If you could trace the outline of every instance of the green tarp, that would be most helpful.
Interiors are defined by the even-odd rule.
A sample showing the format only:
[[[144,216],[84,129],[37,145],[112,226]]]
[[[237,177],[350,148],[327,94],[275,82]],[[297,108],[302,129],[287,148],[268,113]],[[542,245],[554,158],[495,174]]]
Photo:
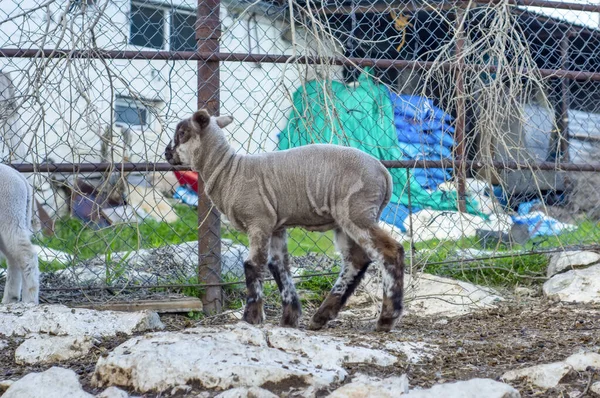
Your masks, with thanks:
[[[279,149],[281,150],[313,143],[330,143],[355,147],[382,160],[398,160],[403,159],[398,143],[394,122],[393,106],[386,88],[376,83],[363,73],[359,78],[357,87],[351,87],[335,81],[311,80],[296,91],[293,97],[293,108],[286,127],[279,135]],[[447,193],[440,191],[427,192],[411,176],[410,181],[411,203],[413,207],[441,210],[457,210],[457,192]],[[409,202],[407,175],[406,169],[389,169],[393,177],[394,187],[391,202],[398,203],[408,206]],[[481,214],[476,210],[475,201],[467,199],[467,212],[475,214]]]

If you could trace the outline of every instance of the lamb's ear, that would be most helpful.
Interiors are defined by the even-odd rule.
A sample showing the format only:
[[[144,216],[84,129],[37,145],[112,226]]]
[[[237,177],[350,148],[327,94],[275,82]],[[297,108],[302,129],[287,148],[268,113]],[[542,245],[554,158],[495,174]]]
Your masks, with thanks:
[[[227,115],[225,116],[216,117],[215,119],[217,124],[220,128],[223,128],[232,123],[234,119],[232,116]]]
[[[199,125],[200,128],[203,129],[207,127],[209,125],[210,121],[210,116],[207,110],[203,109],[202,109],[195,112],[192,117],[192,121]]]

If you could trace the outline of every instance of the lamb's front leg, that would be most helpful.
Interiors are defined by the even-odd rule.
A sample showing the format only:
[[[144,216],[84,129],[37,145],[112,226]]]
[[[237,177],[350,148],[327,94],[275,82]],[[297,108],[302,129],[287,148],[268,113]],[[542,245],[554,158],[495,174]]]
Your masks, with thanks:
[[[263,274],[266,268],[270,235],[261,231],[253,232],[249,232],[250,248],[250,252],[248,258],[244,263],[247,291],[247,299],[243,319],[250,324],[261,324],[265,319],[263,304],[263,282],[264,278]]]
[[[278,286],[281,296],[283,312],[280,324],[285,327],[297,327],[299,319],[302,313],[300,301],[295,288],[289,266],[289,257],[287,245],[286,229],[281,229],[272,234],[270,246],[270,257],[268,267]]]
[[[6,278],[3,297],[2,304],[14,303],[20,301],[21,290],[22,286],[22,275],[23,271],[21,266],[13,261],[15,260],[6,258],[7,263]]]

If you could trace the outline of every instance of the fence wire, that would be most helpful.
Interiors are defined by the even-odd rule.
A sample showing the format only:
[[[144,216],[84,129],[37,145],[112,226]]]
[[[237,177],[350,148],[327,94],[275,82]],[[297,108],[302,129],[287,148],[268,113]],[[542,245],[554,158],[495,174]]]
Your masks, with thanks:
[[[600,142],[600,5],[593,3],[482,1],[459,2],[217,0],[196,2],[188,0],[145,1],[131,0],[4,0],[0,12],[0,144],[2,161],[24,172],[34,187],[37,202],[36,221],[43,229],[35,238],[42,272],[42,299],[51,302],[91,302],[161,297],[173,293],[203,297],[215,287],[224,309],[243,306],[244,269],[248,240],[210,207],[196,173],[166,166],[163,154],[177,123],[201,107],[235,118],[225,132],[237,153],[252,154],[323,142],[356,147],[387,162],[395,183],[392,200],[381,216],[381,225],[406,246],[408,271],[414,281],[426,274],[455,278],[487,286],[536,285],[548,278],[546,267],[551,253],[596,248],[600,230],[600,180],[597,159]],[[306,305],[317,305],[331,287],[341,264],[331,235],[292,229],[288,231],[292,268]],[[360,294],[375,295],[378,270],[374,267]],[[270,308],[277,309],[277,286],[267,283]]]

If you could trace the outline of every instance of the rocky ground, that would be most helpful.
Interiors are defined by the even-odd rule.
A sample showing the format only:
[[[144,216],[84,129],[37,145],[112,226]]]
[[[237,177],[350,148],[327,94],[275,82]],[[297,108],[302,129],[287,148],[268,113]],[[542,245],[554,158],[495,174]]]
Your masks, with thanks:
[[[496,291],[457,281],[423,274],[407,279],[408,314],[391,334],[373,332],[381,293],[375,278],[371,278],[349,303],[348,307],[325,330],[314,332],[304,329],[313,309],[307,308],[298,330],[276,327],[277,314],[270,312],[267,324],[256,328],[239,321],[239,312],[197,322],[183,315],[160,315],[150,312],[126,313],[73,309],[58,305],[31,307],[20,305],[0,306],[0,391],[5,391],[3,397],[166,397],[394,397],[402,394],[408,397],[600,397],[600,292],[589,278],[600,260],[590,252],[579,255],[558,255],[550,260],[549,280],[540,290],[520,288],[509,291]]]

